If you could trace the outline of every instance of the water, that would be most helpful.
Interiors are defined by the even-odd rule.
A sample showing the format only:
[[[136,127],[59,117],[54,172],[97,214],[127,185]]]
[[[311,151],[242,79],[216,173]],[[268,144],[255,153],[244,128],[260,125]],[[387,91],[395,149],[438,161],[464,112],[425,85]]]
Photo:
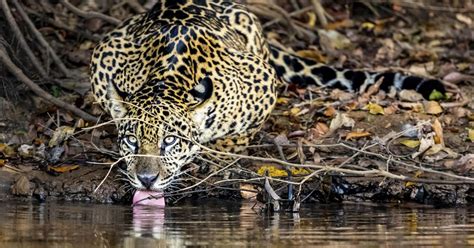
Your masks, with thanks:
[[[304,205],[299,214],[285,214],[263,215],[252,209],[253,204],[217,201],[193,202],[165,209],[143,208],[133,209],[129,206],[105,205],[70,203],[42,203],[0,202],[0,247],[159,247],[212,246],[239,247],[243,246],[260,247],[318,246],[323,247],[407,247],[412,246],[441,247],[457,247],[474,245],[474,208],[433,209],[429,208],[372,206],[352,204],[336,205]]]

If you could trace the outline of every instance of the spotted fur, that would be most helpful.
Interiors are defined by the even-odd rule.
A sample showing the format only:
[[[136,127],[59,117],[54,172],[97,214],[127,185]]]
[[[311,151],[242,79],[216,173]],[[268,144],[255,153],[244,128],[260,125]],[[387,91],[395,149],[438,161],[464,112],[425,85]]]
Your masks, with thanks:
[[[267,45],[257,18],[242,5],[226,0],[161,0],[149,12],[132,17],[108,34],[95,49],[92,57],[91,70],[92,89],[97,100],[116,122],[119,135],[120,154],[126,157],[127,175],[134,187],[141,189],[161,190],[169,186],[184,165],[192,161],[202,149],[201,144],[223,150],[227,150],[247,144],[269,116],[276,102],[276,90],[281,83],[281,79],[302,85],[313,84],[340,87],[353,91],[365,88],[379,77],[384,76],[383,90],[390,86],[420,89],[431,84],[422,79],[394,74],[377,74],[360,71],[339,70],[292,55]]]

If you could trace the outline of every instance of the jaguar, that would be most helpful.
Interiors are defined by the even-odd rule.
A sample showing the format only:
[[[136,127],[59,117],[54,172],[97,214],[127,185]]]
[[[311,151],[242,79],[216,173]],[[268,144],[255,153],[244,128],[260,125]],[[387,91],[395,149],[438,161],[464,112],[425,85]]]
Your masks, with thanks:
[[[296,55],[268,42],[265,38],[258,18],[244,5],[227,0],[161,0],[148,12],[131,17],[106,35],[95,48],[92,56],[91,73],[92,91],[97,101],[116,123],[120,153],[126,163],[126,174],[132,186],[138,190],[162,191],[171,185],[181,172],[183,166],[192,162],[207,146],[222,151],[235,151],[249,143],[265,122],[275,106],[279,87],[287,82],[301,86],[312,85],[339,88],[352,92],[363,92],[375,82],[381,82],[380,89],[385,91],[407,89],[414,89],[427,98],[433,90],[445,93],[442,81],[392,72],[379,73],[331,67]]]

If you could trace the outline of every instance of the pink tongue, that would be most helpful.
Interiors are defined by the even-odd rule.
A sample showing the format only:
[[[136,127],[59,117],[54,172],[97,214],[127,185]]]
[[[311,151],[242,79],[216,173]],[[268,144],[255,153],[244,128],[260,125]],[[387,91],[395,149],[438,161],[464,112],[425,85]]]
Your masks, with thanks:
[[[140,205],[155,206],[159,206],[164,207],[165,205],[165,199],[162,192],[150,191],[143,191],[139,190],[137,191],[136,191],[133,197],[133,205]]]

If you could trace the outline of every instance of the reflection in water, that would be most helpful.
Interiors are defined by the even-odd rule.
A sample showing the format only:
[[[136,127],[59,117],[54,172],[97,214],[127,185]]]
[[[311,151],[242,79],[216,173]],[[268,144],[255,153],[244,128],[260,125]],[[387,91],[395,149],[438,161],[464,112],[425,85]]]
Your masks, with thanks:
[[[421,208],[407,208],[355,205],[320,205],[304,206],[299,214],[284,213],[268,216],[260,214],[252,209],[252,204],[244,203],[208,201],[189,203],[181,206],[159,209],[145,206],[137,208],[126,206],[67,203],[61,204],[55,203],[37,204],[4,202],[0,204],[2,211],[0,215],[0,247],[172,247],[195,246],[262,246],[315,245],[330,247],[374,247],[422,245],[430,247],[434,246],[455,247],[474,244],[474,208],[439,209]]]

